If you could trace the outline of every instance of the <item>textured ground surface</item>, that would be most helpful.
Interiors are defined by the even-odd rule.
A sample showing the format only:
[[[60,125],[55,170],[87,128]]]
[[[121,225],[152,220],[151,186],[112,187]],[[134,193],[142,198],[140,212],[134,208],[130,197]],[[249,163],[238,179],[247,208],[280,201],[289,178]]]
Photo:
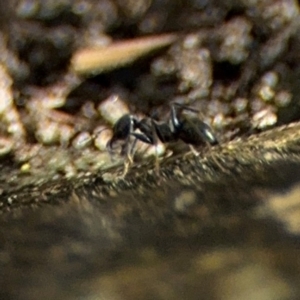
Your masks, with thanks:
[[[137,299],[256,299],[298,299],[300,274],[300,175],[299,44],[299,9],[297,1],[225,1],[150,1],[67,1],[0,1],[2,11],[0,49],[0,134],[0,299]],[[173,155],[161,157],[158,175],[154,161],[141,144],[137,146],[139,153],[125,178],[118,177],[123,169],[122,158],[113,165],[103,147],[110,135],[97,136],[97,128],[111,127],[124,108],[141,117],[155,111],[160,119],[168,117],[168,105],[173,101],[189,104],[201,111],[201,118],[213,127],[221,143],[214,147],[199,147],[200,155],[196,157],[180,144],[170,145]],[[90,72],[85,54],[99,44],[110,47],[100,54],[109,56]],[[105,105],[116,99],[115,106],[106,110]]]

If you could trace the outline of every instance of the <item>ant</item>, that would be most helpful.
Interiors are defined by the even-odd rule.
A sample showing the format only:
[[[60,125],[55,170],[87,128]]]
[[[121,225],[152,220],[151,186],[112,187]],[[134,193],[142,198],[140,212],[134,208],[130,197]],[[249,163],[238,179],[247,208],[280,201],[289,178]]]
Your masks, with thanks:
[[[189,107],[176,103],[171,106],[171,114],[169,122],[159,122],[151,118],[144,118],[139,120],[129,113],[121,117],[116,123],[113,128],[113,137],[108,141],[107,146],[108,151],[112,154],[113,144],[120,139],[126,141],[122,147],[121,154],[126,155],[127,161],[125,165],[123,176],[127,173],[129,165],[132,161],[132,157],[135,145],[138,140],[151,145],[157,145],[159,139],[163,143],[175,142],[176,141],[181,140],[187,144],[189,144],[194,154],[198,156],[198,152],[193,147],[207,143],[211,145],[217,145],[218,141],[209,125],[205,123],[198,118],[192,118],[179,114],[183,110],[188,110],[197,113],[198,111]],[[136,137],[130,148],[130,137],[132,136]],[[140,133],[135,132],[138,129]]]
[[[159,122],[151,118],[151,124],[146,120],[148,119],[143,119],[138,123],[137,127],[142,133],[138,133],[132,132],[131,134],[140,140],[146,143],[155,145],[157,142],[157,138],[163,143],[173,142],[179,140],[181,140],[187,144],[197,146],[201,145],[206,142],[212,145],[219,144],[211,128],[204,122],[197,118],[190,118],[186,116],[179,116],[178,109],[177,111],[176,106],[178,106],[183,110],[189,110],[195,113],[199,111],[176,103],[171,106],[171,117],[168,123],[164,122]]]

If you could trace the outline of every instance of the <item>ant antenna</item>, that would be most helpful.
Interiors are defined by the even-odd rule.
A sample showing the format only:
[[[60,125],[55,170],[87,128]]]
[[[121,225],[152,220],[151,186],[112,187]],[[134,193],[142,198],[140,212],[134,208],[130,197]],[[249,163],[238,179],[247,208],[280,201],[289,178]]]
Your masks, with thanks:
[[[200,111],[197,109],[191,107],[184,104],[180,104],[180,103],[175,102],[172,104],[170,105],[173,106],[181,108],[181,109],[190,111],[195,113],[199,113]]]

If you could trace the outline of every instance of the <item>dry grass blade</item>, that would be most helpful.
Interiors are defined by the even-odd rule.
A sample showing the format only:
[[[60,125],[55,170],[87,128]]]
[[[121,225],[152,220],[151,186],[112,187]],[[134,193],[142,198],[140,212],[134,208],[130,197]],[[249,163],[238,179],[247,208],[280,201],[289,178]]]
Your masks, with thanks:
[[[73,56],[71,64],[74,71],[78,74],[88,75],[89,74],[95,74],[110,70],[114,68],[128,64],[145,55],[159,49],[169,45],[178,37],[173,34],[166,34],[164,35],[146,37],[112,43],[106,47],[101,47],[85,48],[77,51]]]

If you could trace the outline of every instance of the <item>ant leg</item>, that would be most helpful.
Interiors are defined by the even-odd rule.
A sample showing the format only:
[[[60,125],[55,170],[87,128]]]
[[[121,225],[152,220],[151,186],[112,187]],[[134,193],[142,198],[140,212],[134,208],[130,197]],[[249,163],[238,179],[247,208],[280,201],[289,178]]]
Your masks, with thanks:
[[[114,160],[113,155],[114,155],[113,148],[112,146],[114,141],[112,140],[114,139],[112,139],[108,141],[106,145],[107,152],[108,152],[111,162],[115,161]]]
[[[135,149],[137,142],[137,140],[139,139],[135,138],[132,144],[130,151],[130,156],[133,157],[134,155]]]
[[[145,143],[152,145],[154,144],[153,139],[148,136],[144,134],[136,133],[134,133],[130,134],[136,138],[136,140],[139,140]]]
[[[177,131],[178,128],[180,128],[180,122],[177,115],[177,111],[174,104],[173,106],[172,104],[171,109],[171,124],[170,128],[173,133]]]
[[[129,168],[133,163],[133,158],[134,150],[136,146],[137,141],[140,140],[148,144],[152,144],[152,142],[149,137],[148,137],[145,135],[137,133],[132,132],[131,135],[135,137],[135,138],[131,146],[132,147],[129,147],[129,143],[130,135],[129,135],[125,145],[124,144],[124,148],[123,153],[125,153],[126,157],[124,164],[123,172],[121,176],[122,178],[125,177],[129,170]]]
[[[194,156],[197,157],[200,155],[200,152],[197,151],[194,147],[194,145],[193,147],[190,143],[189,146],[189,147]]]
[[[139,140],[147,144],[156,146],[155,147],[155,168],[157,175],[159,172],[159,164],[157,147],[158,141],[157,127],[155,122],[152,118],[151,121],[151,136],[149,132],[147,133],[149,134],[137,133],[132,133],[132,135],[137,139],[135,140]]]
[[[187,110],[195,113],[199,113],[200,112],[199,110],[183,104],[178,103],[174,102],[172,106],[181,108],[183,110]]]
[[[130,138],[133,133],[134,129],[134,120],[131,116],[130,121],[128,133],[121,151],[122,156],[123,155],[125,155],[124,167],[122,176],[120,177],[125,177],[125,176],[128,172],[129,168],[133,163],[133,152],[136,142],[136,140],[134,141],[133,142],[131,146],[130,147],[131,142]]]
[[[138,140],[141,141],[146,144],[153,145],[153,141],[152,137],[143,133],[132,133],[132,134],[135,138],[135,139],[131,148],[131,152],[133,155],[134,149]]]
[[[181,126],[181,123],[178,117],[178,112],[176,108],[176,107],[180,107],[183,110],[187,110],[195,113],[199,113],[199,111],[195,109],[191,108],[187,106],[176,103],[175,103],[171,105],[171,125],[173,126],[170,126],[171,131],[174,133],[179,130],[180,130]]]
[[[132,160],[130,161],[126,159],[124,163],[123,171],[120,177],[123,178],[125,177],[129,170],[130,165],[131,167],[132,161]]]
[[[135,138],[135,139],[132,145],[131,149],[130,154],[133,156],[135,149],[137,141],[141,141],[146,144],[153,145],[153,141],[152,138],[144,134],[138,133],[132,133],[132,134]]]
[[[157,146],[155,146],[155,172],[158,177],[160,173],[160,168],[159,161],[158,157]]]
[[[154,119],[151,118],[151,124],[153,140],[153,143],[155,147],[155,172],[157,176],[159,176],[160,170],[158,154],[158,152],[157,148],[159,139],[158,136],[157,129],[158,131],[157,126],[154,120]]]
[[[131,150],[131,148],[133,147],[129,147],[129,140],[126,139],[125,146],[124,144],[121,151],[122,155],[126,155],[125,156],[123,167],[123,171],[121,175],[120,174],[120,178],[124,178],[128,172],[130,167],[133,163],[133,158],[129,149]]]
[[[122,177],[126,177],[125,176],[128,172],[129,168],[133,163],[133,158],[131,154],[131,151],[132,147],[130,147],[130,134],[126,139],[125,144],[122,150],[122,154],[125,154],[124,168],[123,170]]]

